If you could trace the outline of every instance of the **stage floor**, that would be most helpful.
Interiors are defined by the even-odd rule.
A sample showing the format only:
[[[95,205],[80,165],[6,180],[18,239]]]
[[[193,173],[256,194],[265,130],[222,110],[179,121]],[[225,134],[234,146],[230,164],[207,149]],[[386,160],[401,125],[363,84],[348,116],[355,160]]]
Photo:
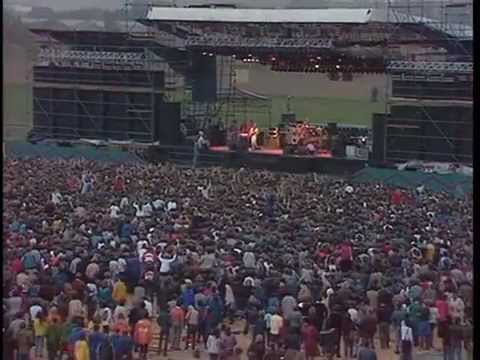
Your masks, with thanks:
[[[250,154],[269,155],[274,156],[283,156],[284,153],[283,149],[272,149],[262,148],[257,150],[253,150],[249,149],[248,152]],[[287,156],[295,157],[310,158],[331,158],[333,157],[330,151],[323,151],[313,155],[296,155],[292,154]],[[227,146],[214,146],[209,148],[211,151],[216,152],[229,153],[233,153],[234,151],[229,149]]]

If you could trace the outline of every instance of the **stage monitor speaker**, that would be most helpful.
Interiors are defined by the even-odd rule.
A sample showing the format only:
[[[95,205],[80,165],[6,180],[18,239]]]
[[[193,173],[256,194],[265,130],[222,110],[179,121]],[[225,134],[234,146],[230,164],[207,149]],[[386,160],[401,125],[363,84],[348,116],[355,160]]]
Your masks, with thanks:
[[[296,121],[296,114],[294,113],[283,113],[281,117],[281,123],[287,125]]]
[[[191,70],[190,74],[191,78],[192,94],[192,100],[195,102],[215,102],[217,98],[217,75],[216,56],[203,55],[198,53],[192,53],[191,58]]]
[[[353,73],[349,72],[345,72],[343,73],[342,74],[342,79],[343,81],[347,81],[349,82],[353,81]]]
[[[328,79],[332,81],[338,81],[340,78],[340,74],[338,72],[334,71],[333,72],[329,72],[328,75]]]
[[[180,111],[181,107],[179,102],[168,103],[161,101],[156,101],[155,108],[155,139],[159,141],[161,144],[168,145],[177,145],[181,143],[180,122],[181,113]]]
[[[331,137],[337,135],[338,131],[337,124],[336,122],[329,122],[328,125],[328,131]]]
[[[384,163],[385,159],[385,137],[386,133],[385,133],[387,117],[389,115],[382,113],[374,113],[372,116],[372,128],[373,138],[372,155],[371,159],[376,163]]]

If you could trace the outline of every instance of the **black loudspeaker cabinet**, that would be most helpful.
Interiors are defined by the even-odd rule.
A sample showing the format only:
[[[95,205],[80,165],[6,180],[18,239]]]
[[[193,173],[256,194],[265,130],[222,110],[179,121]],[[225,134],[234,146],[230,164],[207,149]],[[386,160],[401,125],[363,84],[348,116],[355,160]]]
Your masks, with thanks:
[[[155,139],[164,145],[178,145],[181,141],[180,125],[181,115],[181,107],[179,102],[174,102],[170,103],[159,100],[155,105]]]
[[[203,55],[199,53],[192,53],[191,56],[190,81],[192,88],[192,100],[195,102],[215,102],[217,98],[217,73],[216,58],[215,56]]]
[[[391,107],[391,113],[386,126],[386,160],[399,161],[414,159],[426,161],[470,162],[472,158],[473,135],[473,122],[472,107],[453,104],[449,106],[430,106],[396,105]]]
[[[329,122],[328,125],[328,131],[330,136],[334,136],[337,135],[338,131],[337,124],[336,122]]]
[[[291,124],[295,123],[296,119],[296,114],[294,113],[285,113],[281,115],[281,123],[285,125]]]
[[[384,163],[385,159],[385,131],[386,123],[388,114],[380,113],[374,113],[372,116],[372,128],[373,138],[372,153],[371,158],[374,162],[379,164]]]

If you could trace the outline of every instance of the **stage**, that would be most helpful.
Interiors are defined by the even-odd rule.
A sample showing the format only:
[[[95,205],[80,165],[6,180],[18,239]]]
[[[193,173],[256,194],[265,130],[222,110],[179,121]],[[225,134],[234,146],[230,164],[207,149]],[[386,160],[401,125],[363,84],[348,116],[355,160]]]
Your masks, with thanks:
[[[366,160],[333,157],[331,153],[321,153],[313,156],[291,155],[284,155],[282,149],[264,149],[253,151],[244,152],[234,151],[222,146],[215,146],[200,153],[198,160],[199,167],[214,166],[220,166],[236,168],[244,168],[265,169],[273,171],[277,171],[297,173],[304,173],[313,172],[336,175],[348,176],[364,168],[367,164]],[[154,162],[172,162],[185,167],[191,166],[193,157],[193,146],[175,146],[158,145],[152,146],[148,149],[148,160]]]
[[[248,149],[248,152],[244,152],[253,155],[257,154],[258,155],[283,156],[284,156],[284,149],[278,149],[260,148],[256,150]],[[322,151],[316,154],[310,155],[293,155],[291,154],[287,156],[298,157],[321,158],[331,158],[333,157],[330,151]],[[227,153],[236,153],[232,150],[225,146],[212,146],[208,149],[212,152]]]

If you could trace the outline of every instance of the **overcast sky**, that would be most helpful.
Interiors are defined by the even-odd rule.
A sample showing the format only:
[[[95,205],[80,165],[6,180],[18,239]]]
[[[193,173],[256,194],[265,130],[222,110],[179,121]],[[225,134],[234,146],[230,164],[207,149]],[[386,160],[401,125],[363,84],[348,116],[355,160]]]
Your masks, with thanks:
[[[175,3],[179,6],[184,6],[187,4],[202,4],[206,3],[227,4],[240,4],[244,7],[261,7],[265,8],[272,7],[283,8],[287,7],[292,8],[339,7],[355,7],[359,8],[374,7],[384,7],[385,0],[154,0],[155,4],[162,5],[170,5]],[[4,0],[4,3],[17,3],[32,6],[46,6],[58,11],[85,8],[118,9],[124,6],[126,0]],[[424,7],[433,2],[439,3],[443,0],[424,0]],[[422,3],[422,0],[410,0],[411,6]],[[447,2],[472,2],[472,0],[448,0]],[[407,0],[393,0],[393,2],[407,2]],[[149,4],[152,0],[142,0]]]
[[[183,6],[186,4],[202,4],[207,2],[212,3],[233,4],[238,3],[248,7],[294,7],[305,8],[335,6],[334,4],[352,6],[355,4],[358,7],[367,7],[377,3],[382,4],[383,0],[318,0],[154,0],[157,5],[170,5],[175,2],[178,6]],[[112,9],[124,7],[125,0],[36,0],[6,0],[3,2],[24,4],[31,6],[44,6],[49,7],[55,10],[63,10],[95,7],[105,9]],[[150,1],[144,0],[148,3]]]

